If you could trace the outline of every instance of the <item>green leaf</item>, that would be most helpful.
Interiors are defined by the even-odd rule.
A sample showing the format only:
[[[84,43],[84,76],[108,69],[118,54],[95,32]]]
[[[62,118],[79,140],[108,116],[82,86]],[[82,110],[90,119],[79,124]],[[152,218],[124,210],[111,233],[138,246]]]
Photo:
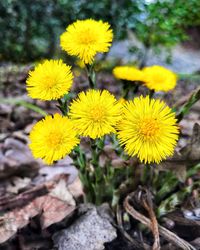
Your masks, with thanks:
[[[35,105],[30,103],[23,100],[17,99],[12,99],[14,98],[10,99],[0,98],[0,103],[12,104],[26,107],[27,108],[36,112],[37,113],[41,114],[42,116],[46,116],[47,114],[44,110]]]
[[[195,92],[193,93],[187,102],[187,103],[182,106],[177,115],[176,118],[178,121],[179,122],[181,121],[186,114],[188,114],[192,106],[199,100],[200,100],[200,88]]]

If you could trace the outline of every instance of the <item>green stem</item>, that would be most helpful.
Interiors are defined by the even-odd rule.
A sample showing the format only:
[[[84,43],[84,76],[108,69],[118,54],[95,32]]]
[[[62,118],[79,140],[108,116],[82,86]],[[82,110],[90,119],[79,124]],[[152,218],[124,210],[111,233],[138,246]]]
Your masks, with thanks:
[[[84,152],[81,148],[79,144],[73,151],[72,155],[71,156],[73,160],[74,165],[76,166],[79,171],[79,175],[80,179],[83,184],[85,191],[84,202],[94,202],[95,198],[95,194],[93,190],[94,190],[93,183],[93,175],[91,172],[91,170],[89,165],[87,162],[86,157]]]
[[[60,109],[61,113],[62,111],[63,116],[67,116],[69,110],[68,109],[68,104],[70,100],[73,96],[73,94],[69,93],[67,94],[65,94],[63,98],[59,99],[58,98],[58,103],[59,105],[56,106]]]
[[[92,177],[90,181],[93,182],[94,192],[94,200],[95,204],[100,205],[103,200],[103,196],[105,195],[105,190],[106,181],[104,177],[104,171],[105,169],[99,165],[99,158],[102,151],[104,147],[104,136],[103,138],[99,138],[95,140],[92,140],[91,138],[91,151],[92,157],[91,162],[94,168],[93,179]]]
[[[66,116],[67,114],[67,109],[65,107],[65,103],[61,100],[63,99],[58,99],[58,103],[57,107],[59,108],[62,113],[63,116]]]
[[[123,93],[122,97],[125,99],[127,99],[129,97],[129,93],[130,91],[132,95],[133,94],[132,96],[131,94],[131,98],[135,96],[134,95],[138,92],[139,87],[139,83],[137,81],[133,82],[127,81],[128,80],[124,80],[122,81],[123,85]]]
[[[143,173],[141,179],[142,184],[146,186],[151,188],[153,184],[154,174],[154,170],[153,166],[149,164],[145,164],[144,166]]]
[[[90,139],[91,147],[91,160],[88,162],[84,153],[80,146],[78,146],[73,150],[72,157],[74,160],[74,165],[78,168],[79,172],[79,175],[84,187],[86,196],[85,201],[100,205],[103,200],[104,195],[105,191],[103,187],[105,186],[104,175],[104,170],[99,164],[99,157],[103,148],[104,148],[104,138],[94,140]]]
[[[99,165],[99,158],[102,148],[101,141],[102,140],[98,138],[97,140],[96,138],[96,141],[91,139],[91,149],[92,159],[91,163],[95,166],[93,167],[98,167]]]
[[[153,98],[153,96],[155,92],[155,90],[149,90],[149,97],[152,98]]]
[[[147,164],[145,164],[144,167],[141,178],[142,185],[143,183],[145,185],[147,183],[148,179],[149,170],[150,166]]]
[[[195,92],[193,93],[185,105],[182,106],[179,112],[176,117],[177,121],[180,122],[186,114],[188,114],[192,106],[199,100],[200,100],[200,88]]]
[[[128,97],[129,92],[129,88],[125,88],[123,89],[123,93],[122,97],[125,99],[129,98]]]
[[[88,64],[84,64],[86,65],[87,74],[89,82],[89,84],[90,88],[95,89],[96,87],[96,75],[92,65]]]
[[[139,83],[137,82],[134,83],[133,93],[134,95],[137,94],[137,93],[139,89]]]
[[[200,79],[200,74],[178,74],[178,78],[180,79],[194,81],[199,81]]]

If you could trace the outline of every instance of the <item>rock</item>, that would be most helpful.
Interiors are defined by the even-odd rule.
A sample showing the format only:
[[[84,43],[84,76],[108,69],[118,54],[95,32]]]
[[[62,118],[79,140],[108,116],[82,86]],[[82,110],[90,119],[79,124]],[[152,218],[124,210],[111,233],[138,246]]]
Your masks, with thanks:
[[[200,54],[199,50],[191,49],[186,48],[180,45],[176,45],[178,46],[173,47],[171,51],[172,58],[170,63],[165,62],[168,55],[164,48],[159,54],[155,54],[155,52],[151,50],[149,51],[148,56],[146,61],[146,65],[161,65],[170,69],[178,73],[187,74],[191,74],[196,72],[200,70]],[[122,61],[122,64],[126,64],[130,62],[138,62],[138,57],[136,53],[130,53],[128,47],[135,46],[143,50],[143,46],[141,42],[138,41],[136,37],[132,34],[131,38],[121,41],[114,43],[109,52],[107,58],[112,61],[113,59]]]
[[[0,103],[0,115],[7,115],[11,113],[12,111],[12,107],[10,105],[2,103]]]
[[[196,217],[200,218],[200,208],[196,208],[195,210],[194,208],[194,213]]]
[[[17,140],[11,137],[8,137],[3,144],[0,144],[0,179],[6,178],[11,176],[14,175],[18,174],[22,175],[35,176],[39,169],[39,164],[33,157],[27,145],[23,143],[19,140]]]
[[[57,175],[64,174],[69,174],[69,179],[70,177],[69,183],[73,183],[78,174],[78,170],[71,164],[71,158],[68,156],[67,156],[65,161],[66,163],[62,165],[61,163],[65,160],[63,159],[54,164],[53,168],[51,168],[48,166],[42,166],[44,167],[40,168],[39,173],[43,176],[44,176],[46,181],[47,181],[53,178]],[[66,161],[68,160],[69,162]]]
[[[20,131],[14,131],[12,134],[12,135],[14,138],[15,139],[20,140],[26,143],[27,145],[29,143],[29,139],[27,135],[26,136],[23,130],[18,130]]]
[[[16,125],[8,119],[6,118],[0,117],[0,133],[7,133],[13,130],[14,127]]]
[[[200,237],[197,238],[191,242],[190,243],[195,247],[197,248],[195,249],[199,249],[200,243]]]
[[[178,45],[173,48],[172,49],[172,58],[171,63],[166,63],[165,58],[166,60],[166,52],[163,51],[163,52],[158,55],[156,55],[151,51],[148,56],[147,65],[151,65],[156,64],[161,65],[170,69],[176,72],[176,73],[187,74],[191,74],[196,72],[200,70],[200,53],[198,50],[190,49],[184,47],[179,45]]]
[[[79,209],[79,213],[81,210],[82,214],[85,209],[87,211],[83,214],[69,227],[53,235],[54,247],[59,250],[104,250],[104,243],[111,241],[117,237],[116,230],[111,224],[109,219],[105,216],[105,212],[102,213],[104,214],[103,218],[94,206],[90,206],[89,209],[84,207]]]
[[[29,134],[30,133],[32,129],[35,124],[34,123],[30,123],[32,124],[28,124],[24,129],[24,133],[26,134]]]

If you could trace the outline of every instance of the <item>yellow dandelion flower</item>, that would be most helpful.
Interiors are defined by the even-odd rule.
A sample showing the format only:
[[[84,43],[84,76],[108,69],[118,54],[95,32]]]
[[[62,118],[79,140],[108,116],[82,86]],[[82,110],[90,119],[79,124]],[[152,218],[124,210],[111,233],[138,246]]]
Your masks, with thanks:
[[[108,51],[111,44],[113,38],[113,34],[109,24],[101,21],[96,21],[92,19],[88,19],[84,20],[79,20],[68,26],[65,32],[61,35],[60,39],[61,47],[65,51],[70,55],[74,56],[78,56],[85,64],[91,64],[93,61],[96,54],[106,52]]]
[[[86,92],[81,92],[78,96],[72,103],[69,108],[70,110],[69,115],[74,122],[79,134],[84,136],[88,136],[94,139],[98,138],[115,131],[114,127],[120,118],[121,110],[121,104],[117,102],[114,96],[106,90],[101,91],[99,90],[89,90]]]
[[[148,163],[154,162],[158,163],[162,160],[172,155],[178,139],[179,129],[176,123],[175,115],[172,111],[164,102],[160,100],[150,99],[149,96],[145,97],[141,96],[136,98],[132,101],[127,101],[123,112],[122,118],[118,124],[117,128],[118,130],[118,137],[121,145],[125,145],[125,151],[131,156],[137,155],[141,162]]]
[[[73,76],[71,71],[71,67],[63,63],[62,60],[45,60],[45,61],[37,66],[36,66],[34,70],[29,72],[29,76],[26,82],[27,83],[27,87],[28,95],[33,98],[44,100],[55,100],[61,98],[64,94],[68,93],[68,92],[71,87],[73,79]]]
[[[142,81],[143,79],[143,72],[135,67],[131,66],[118,66],[113,69],[113,75],[118,79],[120,79],[130,81]]]
[[[158,91],[162,91],[166,92],[171,90],[175,88],[177,80],[177,78],[176,74],[169,70],[161,66],[155,65],[154,66],[146,67],[143,69],[144,77],[143,79],[145,86],[152,90]]]
[[[42,120],[37,123],[33,128],[30,134],[30,142],[29,146],[31,150],[34,157],[43,159],[45,163],[51,165],[54,161],[59,160],[71,152],[74,147],[79,143],[79,139],[76,136],[77,134],[74,128],[73,122],[69,118],[61,116],[60,114],[56,114],[53,116],[47,116]]]

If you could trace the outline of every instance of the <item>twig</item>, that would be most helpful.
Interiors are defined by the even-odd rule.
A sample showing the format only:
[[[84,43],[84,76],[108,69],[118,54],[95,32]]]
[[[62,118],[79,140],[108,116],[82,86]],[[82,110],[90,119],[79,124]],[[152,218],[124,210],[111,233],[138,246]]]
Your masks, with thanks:
[[[158,224],[158,226],[159,234],[165,238],[167,240],[171,242],[178,247],[180,247],[177,249],[190,250],[196,250],[193,246],[186,241],[182,239],[172,232],[163,227]],[[133,218],[138,220],[149,228],[151,229],[152,227],[152,223],[150,219],[146,217],[142,214],[137,211],[130,205],[129,201],[132,197],[135,194],[133,193],[129,195],[125,198],[124,205],[125,209]]]
[[[121,209],[118,204],[117,208],[116,215],[118,227],[120,231],[124,236],[126,238],[135,246],[135,240],[133,239],[132,238],[124,229],[123,226],[121,213]]]
[[[135,249],[141,249],[143,246],[129,235],[124,229],[123,226],[122,217],[121,213],[122,213],[120,206],[118,204],[116,211],[116,216],[117,220],[118,228],[123,236],[133,245]],[[146,243],[145,246],[144,246],[146,250],[149,250],[150,248]]]
[[[145,188],[146,196],[147,194],[146,199],[147,200],[143,199],[143,203],[146,210],[148,211],[150,219],[151,219],[152,230],[153,236],[154,234],[154,239],[153,250],[159,250],[160,248],[160,242],[159,235],[158,224],[155,214],[153,210],[153,206],[152,201],[150,197],[150,192],[146,189]]]

